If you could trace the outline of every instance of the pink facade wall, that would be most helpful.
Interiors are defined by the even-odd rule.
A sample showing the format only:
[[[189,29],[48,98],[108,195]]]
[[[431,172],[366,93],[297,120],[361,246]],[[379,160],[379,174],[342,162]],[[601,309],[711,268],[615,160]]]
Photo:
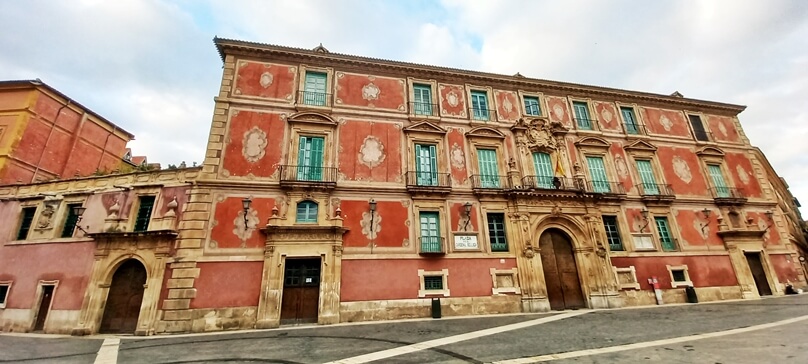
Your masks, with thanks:
[[[736,187],[741,189],[747,197],[757,198],[762,197],[762,191],[751,162],[747,156],[747,155],[740,153],[726,153],[725,158],[726,164]]]
[[[503,121],[515,121],[521,117],[522,113],[521,111],[523,106],[517,93],[512,91],[494,90],[494,96],[497,107],[498,120]]]
[[[226,173],[231,176],[246,176],[250,174],[256,177],[270,177],[278,170],[278,166],[282,164],[282,152],[287,149],[283,142],[286,129],[286,122],[280,118],[280,114],[241,110],[235,110],[231,116],[228,135],[224,149],[223,166]],[[263,154],[256,154],[252,149],[259,148],[265,149]],[[262,141],[260,132],[264,133],[266,140]],[[296,165],[298,161],[288,161],[288,164]],[[245,148],[245,144],[249,149]]]
[[[665,180],[670,184],[677,195],[704,196],[709,196],[708,186],[706,182],[698,156],[690,149],[663,146],[659,146],[657,152],[658,160],[665,176]]]
[[[787,254],[769,254],[769,259],[771,262],[776,273],[778,280],[781,284],[791,283],[793,284],[799,281],[799,275],[792,260],[791,255]]]
[[[440,100],[439,99],[439,104],[441,112],[441,116],[451,117],[466,118],[468,117],[468,110],[466,102],[466,94],[464,86],[457,85],[439,84],[438,88]]]
[[[294,93],[297,81],[297,68],[293,66],[278,64],[243,61],[239,61],[237,64],[236,76],[234,82],[233,94],[237,96],[255,97],[272,100],[277,100],[285,102],[292,102],[295,96]]]
[[[631,191],[634,186],[634,183],[631,176],[631,170],[636,170],[636,167],[631,165],[620,142],[613,142],[609,149],[610,153],[615,164],[615,168],[617,175],[614,181],[621,183],[624,187],[626,192]]]
[[[622,120],[620,115],[616,110],[614,103],[594,101],[593,104],[599,123],[601,130],[620,132],[623,130],[622,125]]]
[[[401,143],[402,133],[400,124],[371,122],[354,120],[348,120],[339,128],[339,170],[340,176],[347,180],[370,182],[402,182],[402,162]]]
[[[687,138],[691,137],[690,126],[683,112],[679,111],[645,107],[641,107],[640,110],[644,116],[645,124],[649,134],[672,136]]]
[[[687,265],[689,278],[695,287],[733,286],[738,284],[729,256],[724,255],[720,256],[676,256],[654,257],[611,257],[612,265],[619,268],[625,268],[631,266],[635,267],[638,282],[643,290],[653,289],[648,283],[649,278],[656,277],[662,289],[672,289],[670,274],[666,265]]]
[[[189,308],[213,308],[258,306],[263,267],[263,261],[257,262],[201,262],[196,265],[200,269],[199,277],[195,279],[194,285],[197,290],[196,297],[191,300]]]
[[[550,120],[555,121],[561,122],[565,127],[572,129],[574,128],[572,124],[572,117],[567,104],[567,99],[562,97],[546,96],[546,101],[548,106],[547,115],[549,115]]]
[[[399,201],[389,201],[377,200],[377,209],[373,217],[373,236],[370,230],[370,214],[368,200],[341,200],[340,205],[344,219],[342,224],[350,230],[343,237],[345,247],[369,247],[372,240],[376,247],[402,248],[416,243],[410,241],[409,216],[408,202]]]
[[[364,75],[341,72],[336,72],[336,95],[335,104],[349,106],[354,106],[403,112],[407,110],[406,99],[407,99],[406,82],[400,78],[392,78],[369,75]]]
[[[681,237],[688,245],[695,246],[712,246],[723,247],[723,240],[717,235],[718,227],[717,219],[716,215],[718,211],[712,209],[709,219],[705,219],[701,210],[687,210],[681,209],[675,211],[674,215],[679,231]]]
[[[467,164],[467,155],[468,151],[466,147],[466,141],[462,128],[449,128],[448,136],[449,156],[449,162],[451,172],[452,182],[453,185],[460,185],[465,183],[469,176],[469,170]]]
[[[246,236],[246,240],[242,240],[242,234],[244,223],[243,206],[242,201],[244,197],[228,197],[221,201],[215,203],[214,219],[211,225],[210,232],[211,244],[215,244],[216,248],[259,248],[265,246],[265,236],[254,228],[248,236]],[[248,216],[252,220],[257,218],[258,223],[251,222],[249,226],[253,226],[263,227],[272,212],[272,208],[276,206],[276,201],[272,198],[263,198],[253,197],[250,211]],[[290,207],[290,212],[294,217],[296,201]]]
[[[719,142],[742,143],[742,141],[733,119],[729,117],[710,115],[706,116],[706,125],[711,132],[714,139]]]

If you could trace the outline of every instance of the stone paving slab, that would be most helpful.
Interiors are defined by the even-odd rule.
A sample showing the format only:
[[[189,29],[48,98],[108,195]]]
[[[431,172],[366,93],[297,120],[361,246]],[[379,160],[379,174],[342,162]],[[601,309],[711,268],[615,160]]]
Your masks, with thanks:
[[[60,338],[19,337],[0,334],[0,363],[6,362],[13,363],[63,363],[67,364],[78,363],[91,363],[95,360],[96,354],[104,340],[94,339]]]

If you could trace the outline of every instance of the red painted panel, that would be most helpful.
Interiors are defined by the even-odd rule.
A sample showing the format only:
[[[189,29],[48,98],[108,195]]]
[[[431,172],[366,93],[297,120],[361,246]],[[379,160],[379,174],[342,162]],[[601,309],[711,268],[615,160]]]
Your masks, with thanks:
[[[406,84],[404,79],[355,74],[338,72],[336,79],[336,104],[374,108],[401,111],[406,111]]]
[[[443,269],[448,269],[448,288],[452,297],[492,296],[492,281],[489,268],[504,269],[510,269],[516,267],[515,259],[505,259],[503,264],[498,259],[390,259],[382,261],[374,260],[342,260],[341,302],[375,300],[398,299],[417,299],[420,286],[419,268],[428,271],[439,271]]]
[[[47,144],[40,147],[42,153],[40,165],[40,168],[56,174],[60,174],[65,166],[65,159],[70,156],[69,150],[70,150],[72,140],[71,135],[67,134],[64,130],[56,128],[53,131]],[[85,155],[75,159],[82,159],[90,157]],[[69,176],[62,176],[65,177],[74,177],[71,175]]]
[[[53,300],[52,309],[61,310],[80,310],[91,272],[94,256],[95,242],[84,242],[82,243],[48,244],[40,244],[9,246],[0,248],[0,266],[2,270],[0,274],[0,280],[13,280],[13,288],[10,292],[6,307],[27,309],[33,306],[36,295],[37,284],[41,280],[51,281],[55,280],[59,281]]]
[[[497,105],[498,120],[503,121],[514,121],[520,118],[522,107],[517,92],[496,90],[494,92]]]
[[[616,180],[624,185],[625,191],[630,191],[634,186],[629,170],[628,161],[626,157],[625,152],[620,142],[613,142],[609,149],[615,164],[615,169],[618,175]]]
[[[279,114],[239,110],[235,110],[232,115],[230,122],[229,133],[226,141],[225,154],[222,162],[225,170],[232,176],[245,176],[249,174],[258,177],[269,177],[275,173],[281,163],[283,147],[283,139],[286,123],[281,119]],[[250,148],[246,154],[258,158],[254,162],[248,161],[245,155],[245,140]],[[263,156],[253,149],[264,150]],[[260,139],[262,135],[266,137],[265,143]],[[296,160],[289,164],[297,164]]]
[[[465,183],[468,178],[468,172],[466,162],[467,158],[466,157],[467,153],[465,145],[465,137],[462,128],[449,128],[448,137],[451,170],[452,184],[456,186]]]
[[[247,236],[245,241],[242,241],[241,232],[237,227],[243,227],[243,208],[242,201],[243,197],[228,197],[223,201],[216,203],[213,223],[210,233],[211,243],[215,243],[218,248],[254,248],[263,247],[265,243],[265,239],[264,235],[255,229],[251,229],[251,233]],[[252,203],[250,211],[253,220],[257,217],[257,226],[261,227],[266,220],[271,216],[272,209],[276,204],[275,199],[271,198],[252,198]]]
[[[777,228],[773,221],[770,221],[766,215],[765,211],[746,211],[746,219],[752,219],[753,229],[757,226],[757,229],[766,231],[763,237],[764,242],[768,245],[777,245],[781,244],[781,237]]]
[[[648,290],[652,289],[647,280],[652,277],[657,277],[661,289],[671,289],[671,277],[666,265],[688,265],[688,274],[692,283],[697,287],[734,286],[738,284],[729,256],[721,256],[677,256],[655,257],[611,257],[612,265],[620,268],[634,266],[641,289]]]
[[[602,130],[616,131],[620,132],[623,131],[622,124],[622,120],[620,114],[616,112],[616,109],[613,103],[593,101],[595,112],[598,116],[600,126]]]
[[[8,161],[3,168],[2,173],[3,178],[0,182],[5,183],[27,183],[31,181],[33,177],[33,171],[30,170],[11,161]]]
[[[27,127],[23,133],[16,149],[12,153],[13,157],[31,164],[36,165],[43,152],[43,146],[46,145],[46,141],[51,129],[50,124],[37,118],[30,118]]]
[[[640,111],[644,113],[646,126],[650,134],[679,136],[684,137],[691,137],[689,123],[681,111],[677,111],[644,107]]]
[[[640,233],[641,227],[643,233],[649,233],[653,230],[650,224],[646,225],[646,222],[642,216],[640,208],[625,208],[625,218],[628,223],[629,227],[629,231],[632,233]]]
[[[573,137],[567,137],[566,140],[568,153],[567,154],[570,159],[571,165],[574,166],[578,163],[578,155],[577,146],[575,145],[575,141]],[[567,173],[574,174],[574,170],[569,172]]]
[[[97,147],[89,145],[85,141],[81,140],[74,147],[73,154],[77,156],[82,156],[81,160],[76,157],[75,162],[71,162],[68,167],[67,165],[64,173],[68,176],[81,175],[85,176],[93,174],[100,165],[99,160],[101,152]]]
[[[206,308],[241,307],[258,305],[261,286],[263,267],[264,261],[256,262],[199,262],[196,267],[200,268],[199,277],[195,279],[194,285],[197,290],[196,297],[191,300],[190,305],[191,309]]]
[[[350,229],[344,236],[344,246],[349,247],[370,247],[371,237],[376,247],[406,247],[405,243],[413,244],[417,242],[409,241],[409,208],[401,201],[377,201],[377,209],[373,216],[373,237],[371,233],[370,224],[371,217],[367,200],[344,200],[339,203],[344,217],[343,225]]]
[[[92,122],[86,122],[82,127],[80,133],[81,138],[86,142],[92,145],[97,146],[102,149],[110,138],[111,131],[104,128],[99,125]]]
[[[736,187],[741,188],[747,197],[762,197],[762,192],[750,160],[746,155],[739,153],[727,153],[725,156],[725,160]]]
[[[546,98],[548,106],[548,113],[551,120],[561,122],[564,126],[568,128],[572,128],[572,118],[567,105],[567,99],[562,97],[547,96]]]
[[[294,101],[294,94],[297,72],[296,67],[287,65],[253,62],[240,60],[237,65],[234,94],[237,95],[250,96],[271,99],[282,100],[290,102]]]
[[[441,116],[445,116],[466,118],[468,110],[466,105],[465,96],[465,90],[463,86],[455,85],[439,84],[440,107],[441,111]]]
[[[741,139],[735,125],[736,125],[732,118],[712,115],[708,115],[706,118],[707,124],[713,136],[717,141],[741,143]]]
[[[402,182],[401,139],[402,134],[400,125],[396,124],[349,120],[340,126],[339,149],[339,171],[341,176],[348,180],[372,182]]]
[[[177,207],[175,210],[177,217],[177,221],[181,220],[183,210],[188,198],[187,191],[191,188],[186,186],[179,187],[167,187],[163,188],[160,194],[160,199],[157,203],[157,209],[155,215],[162,217],[167,213],[169,209],[167,205],[173,201],[176,197]]]
[[[70,132],[74,131],[81,117],[80,114],[68,107],[44,93],[40,93],[38,98],[34,107],[35,112],[38,113],[40,118],[51,123],[55,122],[60,128],[64,128]],[[59,113],[58,118],[56,114],[57,110]]]
[[[701,246],[708,245],[723,246],[723,240],[717,235],[718,227],[716,216],[717,211],[713,209],[708,222],[704,217],[701,210],[677,210],[675,213],[675,219],[682,239],[692,246]]]
[[[463,228],[466,223],[465,202],[455,202],[457,203],[452,203],[450,207],[451,231],[462,231],[475,232],[479,231],[478,222],[478,215],[479,203],[472,203],[471,215],[471,219],[465,230]]]
[[[799,275],[792,260],[790,255],[786,254],[769,254],[769,258],[775,271],[779,282],[783,284],[798,282],[799,280]]]
[[[27,106],[29,96],[32,90],[4,90],[0,92],[0,110],[8,110],[21,109]]]
[[[710,194],[697,155],[690,149],[660,146],[657,151],[660,165],[664,173],[666,182],[670,184],[677,195],[705,196]]]

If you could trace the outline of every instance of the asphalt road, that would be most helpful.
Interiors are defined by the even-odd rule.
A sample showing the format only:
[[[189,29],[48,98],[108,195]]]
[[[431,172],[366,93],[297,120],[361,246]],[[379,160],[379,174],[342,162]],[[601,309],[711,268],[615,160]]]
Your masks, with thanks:
[[[315,326],[221,333],[141,338],[129,336],[95,336],[87,338],[58,337],[51,335],[28,335],[0,334],[0,362],[29,363],[94,363],[110,357],[97,354],[105,339],[119,363],[323,363],[327,362],[358,363],[374,361],[380,363],[477,363],[500,362],[508,364],[554,359],[556,363],[808,363],[808,293],[804,295],[719,303],[606,310],[586,310],[516,315]]]

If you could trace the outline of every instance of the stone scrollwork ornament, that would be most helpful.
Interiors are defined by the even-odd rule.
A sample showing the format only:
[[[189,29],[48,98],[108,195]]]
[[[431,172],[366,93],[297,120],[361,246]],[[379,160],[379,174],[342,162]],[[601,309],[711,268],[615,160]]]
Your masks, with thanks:
[[[528,121],[521,119],[518,122],[519,126],[526,128],[526,137],[527,147],[533,150],[533,149],[556,150],[559,146],[554,134],[566,132],[566,128],[557,121],[552,121],[542,118],[536,118]]]

